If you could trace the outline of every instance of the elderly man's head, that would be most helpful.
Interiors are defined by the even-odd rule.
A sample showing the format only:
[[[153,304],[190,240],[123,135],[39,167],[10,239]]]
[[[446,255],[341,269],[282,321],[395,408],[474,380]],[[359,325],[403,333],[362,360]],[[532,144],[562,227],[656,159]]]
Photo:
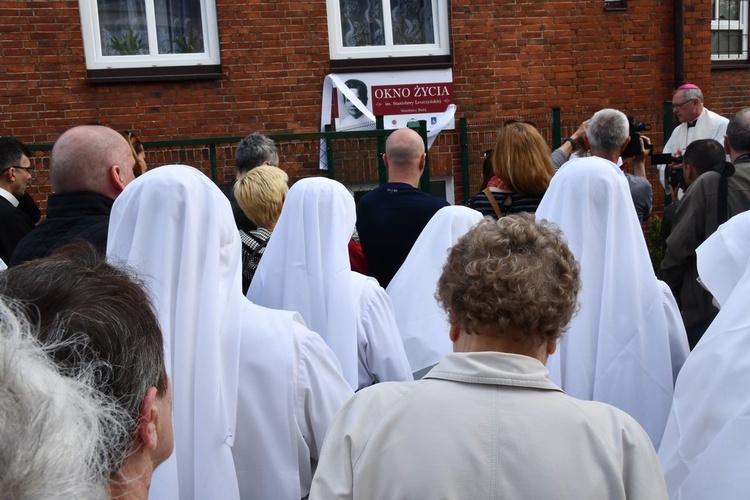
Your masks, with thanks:
[[[586,130],[585,139],[592,153],[596,156],[604,157],[608,159],[617,158],[627,145],[630,139],[629,130],[629,123],[627,117],[620,111],[608,108],[597,111],[589,121]]]
[[[72,128],[63,133],[54,144],[50,158],[50,179],[53,191],[57,194],[87,191],[101,194],[114,200],[129,182],[135,179],[134,169],[136,161],[129,143],[120,133],[108,127],[99,125],[86,125]]]
[[[563,332],[576,310],[577,294],[580,288],[579,267],[558,230],[546,222],[536,223],[530,214],[503,217],[498,220],[485,219],[465,234],[451,250],[438,283],[436,297],[448,314],[453,328],[465,334],[509,341],[532,350],[549,343],[554,343]]]
[[[686,84],[681,86],[673,93],[672,102],[672,108],[675,115],[681,123],[693,121],[699,117],[703,111],[704,98],[701,90],[695,84]]]
[[[238,180],[248,172],[254,168],[263,165],[271,165],[278,166],[279,162],[278,154],[275,142],[270,138],[255,131],[241,140],[236,149],[235,154],[236,177]]]
[[[98,364],[94,386],[118,404],[122,411],[120,424],[127,436],[109,450],[110,473],[114,480],[126,484],[135,478],[128,476],[137,468],[140,475],[144,471],[139,467],[128,468],[135,460],[148,460],[153,468],[171,455],[173,443],[171,420],[171,393],[166,373],[161,330],[146,292],[126,273],[106,263],[93,246],[84,244],[66,247],[47,258],[30,261],[0,274],[0,291],[19,304],[32,323],[39,325],[38,337],[43,344],[52,345],[54,358],[65,372],[76,374],[81,365]],[[53,348],[58,341],[64,341],[63,348]]]
[[[725,142],[726,149],[733,162],[739,155],[750,153],[750,106],[742,109],[733,116],[728,123]]]

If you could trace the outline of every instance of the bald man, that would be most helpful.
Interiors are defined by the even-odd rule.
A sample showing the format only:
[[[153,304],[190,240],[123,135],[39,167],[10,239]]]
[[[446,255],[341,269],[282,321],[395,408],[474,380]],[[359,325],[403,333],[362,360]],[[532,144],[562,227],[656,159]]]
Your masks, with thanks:
[[[72,128],[62,134],[54,144],[50,159],[50,177],[53,193],[48,196],[47,218],[20,241],[11,259],[10,266],[49,255],[55,248],[77,239],[83,239],[92,243],[101,253],[105,252],[110,211],[114,200],[134,177],[135,160],[128,142],[122,135],[106,126],[87,125]]]
[[[387,139],[384,161],[388,170],[388,182],[365,195],[357,205],[357,228],[363,250],[372,275],[377,279],[383,288],[387,286],[406,258],[418,236],[432,217],[439,209],[449,205],[446,200],[425,193],[418,189],[419,181],[424,169],[426,154],[423,140],[415,130],[403,128],[393,132]]]

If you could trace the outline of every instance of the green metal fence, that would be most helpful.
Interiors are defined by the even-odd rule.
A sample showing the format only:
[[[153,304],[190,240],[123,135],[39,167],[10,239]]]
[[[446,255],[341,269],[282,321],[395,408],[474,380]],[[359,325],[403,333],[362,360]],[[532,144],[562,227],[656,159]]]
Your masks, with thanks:
[[[358,185],[370,186],[386,182],[387,177],[382,158],[385,148],[385,140],[392,130],[384,130],[381,116],[375,129],[366,131],[289,134],[271,134],[279,149],[280,166],[286,170],[292,181],[305,177],[326,175],[354,188]],[[483,151],[493,147],[497,130],[510,120],[533,122],[554,150],[560,144],[561,138],[572,134],[590,114],[562,113],[558,107],[545,113],[526,115],[510,115],[490,120],[463,118],[457,121],[457,131],[444,131],[439,134],[429,151],[427,166],[420,187],[429,191],[431,175],[435,172],[455,178],[455,203],[463,203],[480,188]],[[230,183],[234,178],[234,154],[236,146],[243,136],[169,140],[144,142],[147,164],[151,167],[176,163],[186,164],[198,168],[218,184]],[[665,130],[672,130],[671,101],[661,106],[646,109],[624,110],[626,114],[649,124],[652,130],[646,132],[659,152],[665,141]],[[33,151],[38,166],[29,191],[44,210],[46,198],[51,189],[48,176],[50,144],[30,144],[29,149]],[[327,153],[322,162],[329,169],[320,171],[320,142],[325,141]],[[413,125],[426,143],[426,125],[422,122]],[[660,190],[655,189],[655,209],[663,204]],[[649,178],[656,187],[657,180],[656,168],[649,171]]]

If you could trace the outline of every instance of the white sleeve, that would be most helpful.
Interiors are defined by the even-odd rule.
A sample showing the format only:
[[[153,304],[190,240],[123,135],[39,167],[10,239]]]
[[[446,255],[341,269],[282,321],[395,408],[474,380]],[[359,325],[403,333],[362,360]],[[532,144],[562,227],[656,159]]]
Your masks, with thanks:
[[[375,381],[381,382],[390,381],[412,381],[413,377],[396,321],[391,300],[385,291],[373,280],[369,280],[363,288],[361,310],[361,322],[358,333],[359,360],[365,362],[365,368]],[[360,376],[360,388],[363,381]]]
[[[334,353],[317,333],[301,328],[296,332],[299,339],[299,351],[295,408],[297,424],[308,448],[314,471],[326,433],[335,415],[341,407],[353,394],[352,389],[343,377],[339,363]]]

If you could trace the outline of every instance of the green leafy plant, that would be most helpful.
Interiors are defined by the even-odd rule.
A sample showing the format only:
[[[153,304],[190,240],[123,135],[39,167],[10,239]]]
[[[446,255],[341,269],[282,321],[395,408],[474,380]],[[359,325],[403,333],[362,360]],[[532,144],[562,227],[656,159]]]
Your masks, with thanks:
[[[122,36],[112,36],[110,43],[111,48],[120,55],[136,55],[146,48],[146,45],[140,35],[133,32],[132,28],[128,28]]]
[[[176,48],[173,53],[190,53],[201,52],[203,49],[203,43],[202,35],[198,34],[192,34],[188,36],[177,36],[170,41]]]

